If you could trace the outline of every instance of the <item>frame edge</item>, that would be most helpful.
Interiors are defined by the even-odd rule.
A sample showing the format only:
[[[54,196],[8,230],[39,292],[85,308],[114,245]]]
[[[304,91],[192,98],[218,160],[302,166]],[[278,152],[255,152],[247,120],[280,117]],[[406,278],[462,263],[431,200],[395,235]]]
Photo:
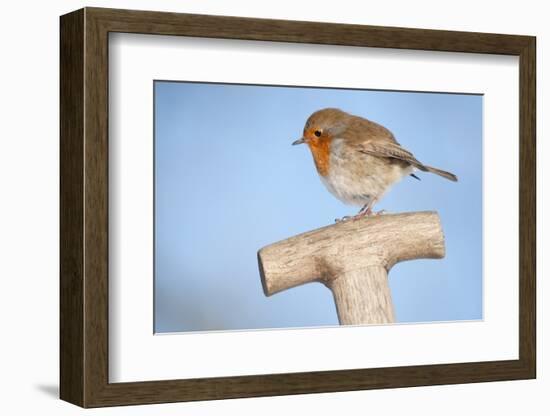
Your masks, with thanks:
[[[84,333],[84,315],[83,306],[85,301],[83,264],[84,252],[83,206],[84,190],[83,178],[84,160],[83,152],[84,130],[84,10],[81,9],[60,17],[60,290],[60,387],[59,394],[61,399],[79,406],[85,406],[84,385],[85,366],[84,359],[85,340]]]
[[[520,201],[520,220],[519,224],[520,236],[520,262],[518,271],[520,278],[520,329],[520,349],[519,353],[520,359],[524,366],[526,379],[536,379],[536,373],[536,217],[537,213],[536,204],[536,37],[532,36],[526,38],[526,44],[519,56],[520,82],[520,101],[519,105],[520,121],[520,132],[519,154],[520,162],[520,183],[519,187]]]

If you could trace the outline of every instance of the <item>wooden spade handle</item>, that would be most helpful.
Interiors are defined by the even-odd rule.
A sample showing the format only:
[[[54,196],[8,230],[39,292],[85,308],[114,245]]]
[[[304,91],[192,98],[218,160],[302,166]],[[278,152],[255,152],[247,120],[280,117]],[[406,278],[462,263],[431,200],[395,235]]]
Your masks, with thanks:
[[[387,275],[392,266],[401,261],[423,258],[443,258],[445,254],[444,238],[438,214],[434,212],[417,212],[410,213],[374,216],[336,224],[295,236],[263,248],[258,253],[259,268],[264,292],[267,296],[303,284],[315,281],[321,282],[331,289],[334,296],[339,318],[340,324],[370,324],[394,322],[394,315]]]

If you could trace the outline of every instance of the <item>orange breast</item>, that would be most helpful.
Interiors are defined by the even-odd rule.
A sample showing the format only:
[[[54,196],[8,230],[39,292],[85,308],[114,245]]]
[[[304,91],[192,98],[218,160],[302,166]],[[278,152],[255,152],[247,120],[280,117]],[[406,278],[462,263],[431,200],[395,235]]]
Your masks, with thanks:
[[[310,148],[318,173],[322,176],[327,176],[329,171],[330,151],[330,138],[320,138],[322,139],[310,141],[308,144]]]

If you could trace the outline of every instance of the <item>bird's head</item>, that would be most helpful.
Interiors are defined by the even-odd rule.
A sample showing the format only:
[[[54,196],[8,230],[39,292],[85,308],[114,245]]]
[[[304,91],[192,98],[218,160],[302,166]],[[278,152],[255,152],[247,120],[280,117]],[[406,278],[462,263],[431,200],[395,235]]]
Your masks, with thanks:
[[[292,145],[296,145],[306,143],[310,148],[318,146],[321,142],[328,142],[345,131],[347,119],[350,115],[338,109],[332,108],[327,108],[315,112],[307,120],[303,130],[303,136],[299,139],[293,142]]]
[[[306,143],[311,151],[318,173],[322,176],[327,176],[329,169],[331,143],[334,138],[341,137],[345,132],[348,120],[350,115],[340,110],[332,108],[326,108],[313,113],[308,119],[305,124],[302,137],[291,144],[296,145]]]

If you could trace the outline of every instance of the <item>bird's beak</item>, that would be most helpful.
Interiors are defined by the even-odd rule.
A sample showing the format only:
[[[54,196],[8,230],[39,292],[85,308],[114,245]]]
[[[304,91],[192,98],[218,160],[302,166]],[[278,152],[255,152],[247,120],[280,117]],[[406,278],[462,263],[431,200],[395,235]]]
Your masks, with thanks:
[[[293,142],[292,145],[296,145],[303,144],[305,142],[305,138],[303,137]]]

